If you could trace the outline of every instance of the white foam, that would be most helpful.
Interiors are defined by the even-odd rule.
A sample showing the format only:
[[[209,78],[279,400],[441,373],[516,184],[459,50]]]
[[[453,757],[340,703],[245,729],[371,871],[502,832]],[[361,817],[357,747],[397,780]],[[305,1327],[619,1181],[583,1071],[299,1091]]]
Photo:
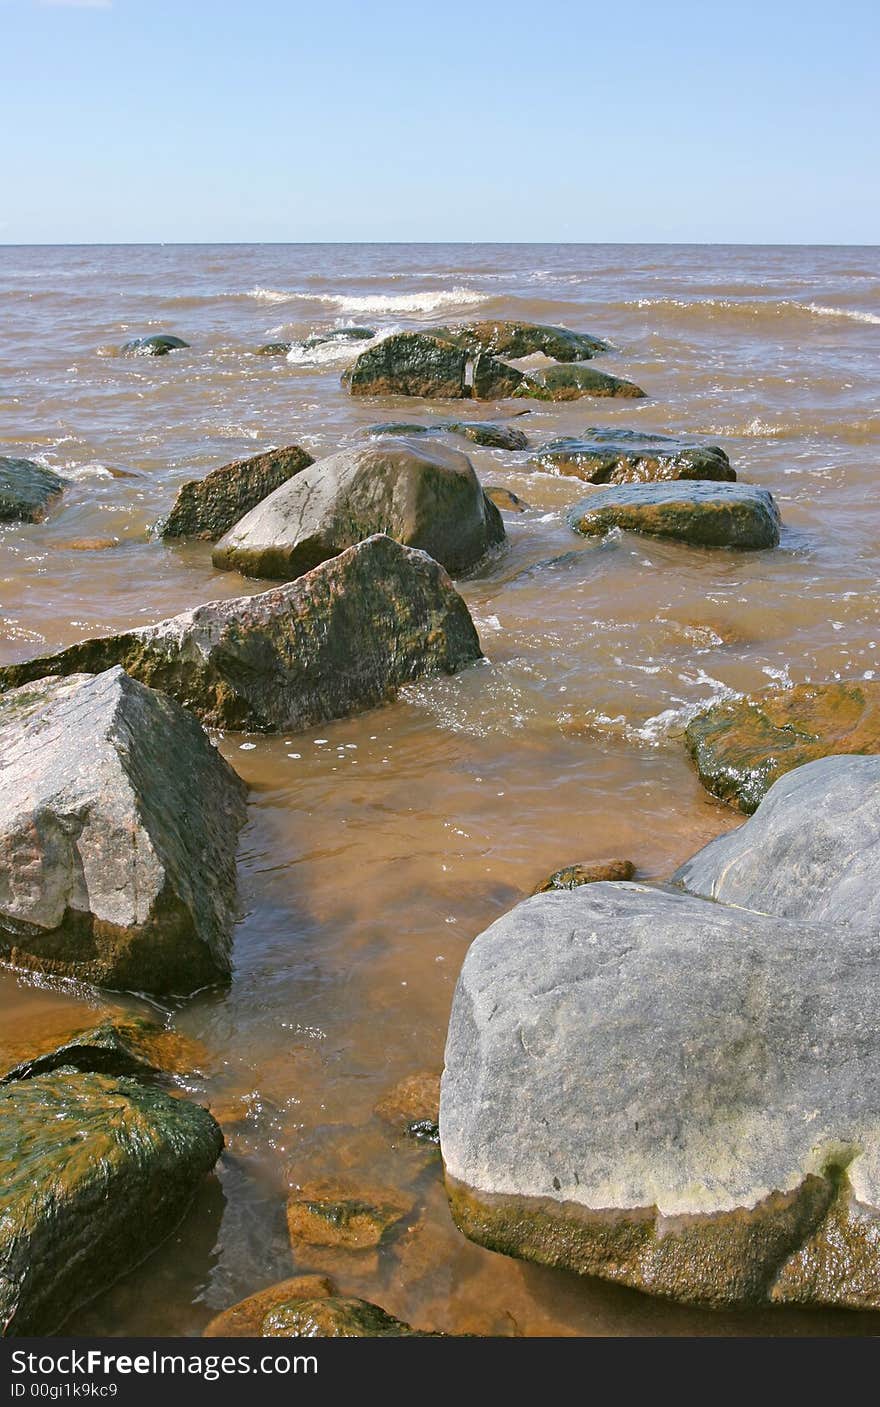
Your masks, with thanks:
[[[373,314],[431,313],[447,306],[469,306],[488,301],[489,295],[461,286],[450,289],[408,293],[397,295],[377,295],[355,296],[322,294],[314,296],[316,301],[334,304],[344,313]]]

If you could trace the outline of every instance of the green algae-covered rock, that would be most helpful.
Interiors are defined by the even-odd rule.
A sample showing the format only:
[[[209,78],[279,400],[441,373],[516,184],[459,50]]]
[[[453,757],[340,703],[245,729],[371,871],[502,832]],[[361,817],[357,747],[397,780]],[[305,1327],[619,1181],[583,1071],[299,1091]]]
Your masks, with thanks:
[[[419,1331],[392,1316],[375,1304],[357,1298],[332,1296],[309,1300],[295,1299],[277,1304],[268,1312],[262,1322],[260,1332],[262,1337],[348,1337],[352,1338],[427,1337],[440,1336],[424,1331]]]
[[[334,454],[311,465],[275,491],[232,528],[216,546],[212,555],[214,566],[261,578],[293,579],[372,534],[383,533],[405,545],[424,550],[451,573],[468,571],[494,546],[503,541],[505,533],[499,512],[486,498],[467,455],[439,443],[389,438]]]
[[[876,1039],[880,944],[877,926],[790,919],[635,883],[614,883],[540,895],[523,902],[478,937],[467,953],[453,1001],[442,1086],[440,1132],[452,1213],[463,1233],[490,1249],[692,1303],[732,1305],[793,1302],[880,1308],[880,1042]],[[813,871],[813,892],[821,892],[821,871]]]
[[[340,1247],[352,1250],[364,1250],[376,1247],[411,1212],[411,1206],[391,1189],[369,1189],[357,1184],[337,1182],[321,1182],[301,1185],[291,1192],[287,1206],[288,1231],[295,1250],[302,1245]]]
[[[326,1298],[335,1294],[334,1284],[328,1277],[316,1274],[304,1274],[272,1285],[254,1294],[216,1315],[205,1328],[202,1336],[208,1338],[238,1338],[259,1337],[263,1320],[276,1306],[288,1304],[293,1301],[309,1301]]]
[[[718,703],[692,718],[685,729],[685,742],[704,786],[714,795],[750,815],[772,784],[787,771],[830,754],[880,754],[880,682],[848,681],[765,691],[757,695]]]
[[[107,1020],[73,1035],[62,1046],[23,1061],[0,1078],[0,1085],[49,1073],[63,1066],[75,1069],[81,1073],[94,1072],[115,1076],[131,1076],[137,1078],[149,1078],[160,1072],[150,1057],[150,1045],[165,1034],[161,1028],[141,1018],[134,1018],[125,1021]]]
[[[557,365],[529,372],[511,394],[517,397],[553,401],[565,401],[587,397],[643,398],[646,394],[641,388],[629,381],[597,370],[588,365],[575,363],[566,365]]]
[[[529,464],[544,470],[598,484],[612,484],[684,479],[732,481],[737,478],[723,449],[713,445],[696,445],[675,437],[608,428],[590,428],[581,436],[554,440],[535,453]]]
[[[343,373],[342,382],[354,396],[378,396],[399,395],[451,399],[470,397],[493,399],[510,394],[522,380],[522,373],[486,353],[474,353],[461,343],[445,328],[429,332],[402,332],[388,337],[361,353],[353,365]]]
[[[161,535],[165,538],[193,536],[216,541],[265,498],[293,476],[313,463],[313,457],[298,446],[289,446],[225,465],[213,471],[203,479],[186,482],[181,486],[172,510],[161,525]]]
[[[49,509],[65,488],[67,481],[47,468],[27,459],[4,456],[0,456],[0,522],[17,521],[38,523],[45,518]]]
[[[229,975],[232,924],[237,912],[235,855],[237,835],[244,820],[246,789],[192,716],[171,699],[144,686],[117,668],[83,676],[74,666],[71,679],[42,678],[0,696],[0,956],[14,965],[110,987],[166,995],[184,995]]]
[[[190,347],[188,343],[176,336],[158,334],[136,338],[125,343],[121,348],[121,354],[128,356],[164,356],[175,350]]]
[[[769,491],[751,484],[681,482],[623,485],[601,489],[569,510],[568,521],[574,530],[586,536],[601,536],[616,528],[654,536],[671,538],[696,546],[758,550],[776,546],[779,541],[780,518],[776,503]]]
[[[171,695],[215,727],[266,731],[292,730],[385,703],[404,684],[437,673],[453,673],[482,657],[478,636],[465,603],[440,565],[429,557],[378,534],[359,543],[291,583],[259,595],[212,602],[152,626],[81,642],[59,653],[0,670],[0,690],[45,677],[121,665],[132,676]]]
[[[0,1330],[7,1335],[44,1335],[56,1332],[68,1314],[138,1263],[170,1233],[182,1217],[196,1189],[218,1158],[224,1142],[219,1128],[207,1110],[137,1081],[63,1069],[0,1087]]]
[[[437,421],[431,424],[424,424],[400,422],[390,422],[369,427],[368,433],[374,436],[403,436],[452,434],[459,435],[480,446],[517,451],[527,448],[528,442],[524,433],[512,425],[475,421]]]
[[[607,343],[588,334],[574,332],[562,327],[513,321],[483,321],[453,327],[448,330],[459,342],[474,352],[487,352],[495,356],[516,359],[539,353],[559,362],[571,362],[587,360],[610,349]]]

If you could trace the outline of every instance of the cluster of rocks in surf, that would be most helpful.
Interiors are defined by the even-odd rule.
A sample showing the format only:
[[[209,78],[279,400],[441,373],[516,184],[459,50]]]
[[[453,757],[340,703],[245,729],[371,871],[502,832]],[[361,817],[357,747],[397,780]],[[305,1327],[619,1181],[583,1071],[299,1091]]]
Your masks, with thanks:
[[[880,1073],[869,1008],[880,973],[877,933],[880,758],[838,755],[880,752],[875,686],[840,683],[722,703],[689,721],[685,740],[708,790],[755,816],[687,862],[665,887],[639,883],[630,860],[581,861],[558,870],[471,946],[455,994],[440,1107],[432,1072],[406,1080],[374,1111],[404,1142],[436,1160],[439,1143],[454,1220],[467,1236],[492,1249],[699,1304],[811,1303],[880,1306],[880,1184],[871,1092]],[[627,530],[707,549],[767,550],[779,543],[780,511],[768,490],[738,481],[723,448],[676,437],[601,427],[533,449],[518,423],[451,418],[370,425],[368,442],[316,460],[298,445],[268,451],[183,483],[157,535],[210,541],[214,567],[281,584],[0,669],[0,956],[17,968],[172,1000],[229,980],[237,909],[236,846],[246,815],[247,789],[210,740],[205,727],[287,733],[382,704],[406,683],[463,669],[483,657],[472,617],[449,576],[469,572],[505,543],[504,511],[529,511],[510,489],[482,484],[456,440],[528,457],[529,468],[584,480],[594,491],[568,513],[572,529],[591,538]],[[147,1255],[180,1220],[220,1155],[224,1137],[210,1112],[170,1091],[156,1033],[107,1022],[15,1064],[0,1081],[0,1332],[53,1333],[69,1313]],[[518,322],[486,322],[386,336],[358,327],[257,349],[266,357],[369,342],[342,377],[353,397],[416,396],[432,400],[644,398],[641,388],[591,365],[609,346],[590,335]],[[398,1192],[358,1181],[296,1183],[286,1206],[292,1248],[330,1266],[404,1240],[414,1209]],[[208,1336],[429,1336],[318,1273],[274,1284],[216,1317]],[[39,523],[64,491],[64,479],[29,460],[0,458],[0,519]],[[158,334],[125,345],[126,356],[164,356],[189,344]],[[512,363],[541,354],[550,364],[524,369]]]

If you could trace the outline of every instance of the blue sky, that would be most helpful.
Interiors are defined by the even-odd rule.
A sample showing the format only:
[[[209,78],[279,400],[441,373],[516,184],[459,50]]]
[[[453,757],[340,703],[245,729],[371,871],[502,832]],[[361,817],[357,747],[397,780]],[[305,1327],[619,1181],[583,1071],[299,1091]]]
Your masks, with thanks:
[[[371,0],[0,0],[0,86],[5,114],[0,189],[0,242],[423,240],[880,243],[878,60],[880,5],[859,0],[741,3],[631,0],[615,5],[578,0],[444,0],[444,4]]]

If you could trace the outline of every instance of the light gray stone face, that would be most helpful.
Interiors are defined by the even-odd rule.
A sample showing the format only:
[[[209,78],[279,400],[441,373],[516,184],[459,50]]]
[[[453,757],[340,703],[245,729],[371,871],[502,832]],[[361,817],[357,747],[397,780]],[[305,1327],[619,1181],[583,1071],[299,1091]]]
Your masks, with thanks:
[[[790,1300],[880,1304],[880,936],[840,924],[807,923],[738,910],[679,892],[632,883],[602,883],[528,899],[485,931],[467,953],[454,999],[442,1086],[440,1132],[453,1213],[465,1233],[495,1249],[699,1303],[736,1303]]]
[[[117,667],[100,674],[40,680],[0,697],[0,955],[18,965],[113,987],[182,995],[230,973],[230,929],[236,912],[235,848],[245,811],[245,787],[209,741],[199,723],[171,699],[139,684]]]
[[[787,773],[770,788],[754,815],[739,828],[716,839],[685,863],[673,877],[673,883],[723,903],[771,914],[831,923],[846,921],[880,935],[880,756],[835,756],[818,760]]]
[[[504,527],[496,507],[487,500],[466,454],[438,443],[389,438],[327,457],[303,470],[262,501],[224,536],[213,552],[214,566],[264,578],[292,580],[372,534],[383,533],[404,545],[423,550],[453,574],[468,569],[504,538]]]

